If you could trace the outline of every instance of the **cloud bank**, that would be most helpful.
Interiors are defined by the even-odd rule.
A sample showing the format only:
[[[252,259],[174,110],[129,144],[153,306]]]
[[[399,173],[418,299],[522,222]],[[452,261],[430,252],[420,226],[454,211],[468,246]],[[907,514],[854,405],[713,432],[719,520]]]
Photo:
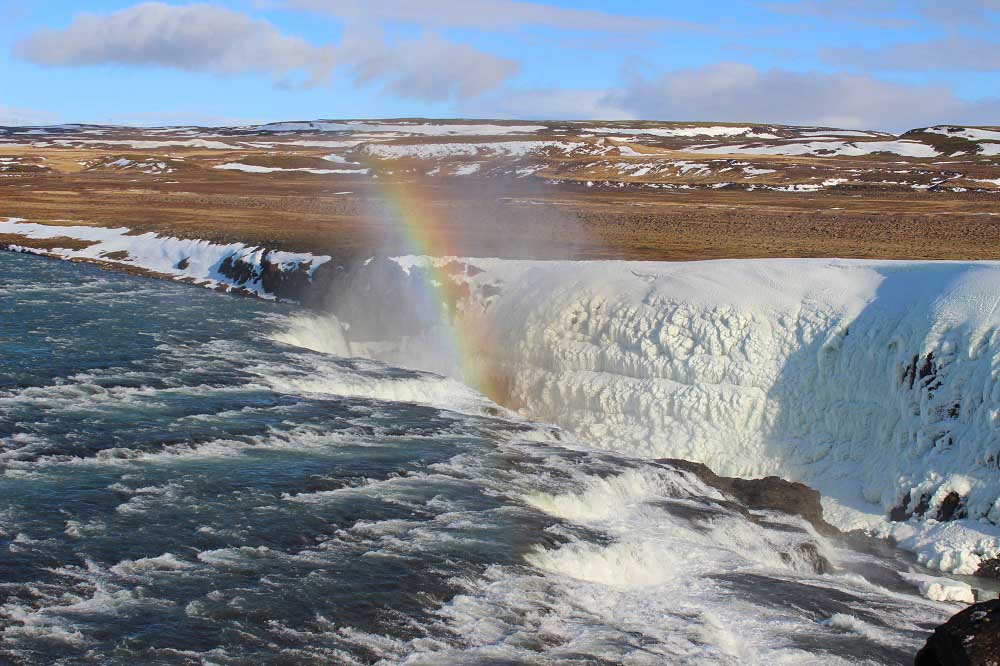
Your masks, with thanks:
[[[760,70],[743,63],[723,63],[706,67],[672,71],[651,78],[633,74],[622,89],[609,92],[606,99],[608,104],[624,109],[638,117],[686,120],[710,120],[744,122],[768,122],[858,128],[901,130],[944,121],[972,124],[990,124],[1000,117],[1000,100],[994,99],[977,102],[959,100],[946,86],[897,84],[866,76],[843,73],[797,72],[781,69]]]
[[[883,130],[897,132],[940,123],[995,125],[1000,117],[1000,98],[972,101],[960,100],[948,87],[929,85],[902,85],[867,76],[841,73],[795,72],[783,69],[759,69],[743,63],[724,63],[705,67],[674,70],[651,75],[628,74],[622,86],[607,90],[572,90],[568,89],[504,90],[463,105],[463,112],[478,116],[498,115],[507,118],[630,119],[766,123]]]
[[[276,5],[283,7],[329,14],[348,21],[359,22],[397,22],[437,28],[462,28],[492,31],[517,29],[530,26],[543,26],[566,30],[606,32],[646,32],[676,29],[694,29],[698,27],[693,23],[570,8],[541,3],[512,0],[283,0]]]
[[[305,75],[307,85],[317,85],[328,77],[334,65],[333,48],[313,46],[298,38],[284,35],[270,24],[233,11],[205,4],[175,6],[149,1],[110,15],[80,14],[67,29],[39,31],[19,42],[14,47],[15,55],[42,66],[133,65],[153,65],[194,72],[206,72],[223,75],[258,73],[268,74],[280,82],[286,82],[296,75]]]
[[[380,81],[386,92],[405,98],[429,101],[453,98],[466,99],[476,97],[497,87],[516,73],[519,67],[515,61],[482,52],[467,45],[449,41],[433,34],[427,34],[389,46],[373,31],[360,31],[349,34],[339,51],[347,63],[356,84],[362,86]]]
[[[279,87],[313,87],[332,83],[336,72],[358,87],[377,87],[390,97],[428,103],[457,101],[456,111],[477,116],[689,120],[784,123],[897,130],[945,122],[991,125],[1000,119],[1000,100],[994,97],[970,102],[956,96],[947,79],[944,84],[889,82],[868,73],[876,70],[930,72],[944,70],[1000,72],[1000,45],[989,35],[967,35],[972,25],[989,26],[1000,20],[1000,0],[955,0],[946,6],[934,0],[823,0],[775,1],[765,5],[771,12],[892,26],[900,22],[940,27],[940,36],[883,46],[821,49],[816,54],[824,61],[847,69],[843,72],[804,71],[778,66],[768,70],[733,61],[683,69],[661,69],[655,74],[626,73],[620,82],[580,89],[558,87],[527,89],[512,85],[521,63],[442,36],[441,31],[453,29],[493,32],[539,27],[556,36],[572,31],[597,44],[617,39],[653,38],[658,30],[699,28],[691,24],[518,0],[257,0],[282,9],[323,13],[339,20],[345,28],[340,43],[314,44],[283,32],[268,21],[208,3],[177,5],[148,1],[111,14],[80,13],[66,28],[41,30],[14,44],[15,55],[43,67],[79,67],[95,65],[157,67],[222,76],[250,75],[267,76]],[[388,39],[382,27],[404,24],[407,38]]]
[[[1000,43],[972,37],[956,35],[928,41],[901,43],[879,48],[849,48],[823,49],[820,53],[825,60],[835,64],[864,69],[921,71],[933,70],[956,71],[962,70],[991,72],[1000,71]]]
[[[266,74],[278,85],[314,87],[328,83],[337,65],[346,68],[358,85],[380,85],[389,93],[405,98],[427,101],[470,98],[499,86],[517,71],[518,63],[433,34],[390,44],[379,31],[352,30],[341,44],[316,46],[278,31],[272,24],[226,9],[205,4],[178,6],[149,1],[109,15],[81,14],[65,29],[37,31],[14,46],[15,55],[41,66],[84,66],[99,65],[154,66],[220,75]]]

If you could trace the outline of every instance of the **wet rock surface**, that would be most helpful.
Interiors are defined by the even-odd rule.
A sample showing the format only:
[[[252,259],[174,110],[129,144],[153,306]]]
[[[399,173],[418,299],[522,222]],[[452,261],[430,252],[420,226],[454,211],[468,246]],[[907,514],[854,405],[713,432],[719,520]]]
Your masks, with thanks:
[[[734,498],[751,510],[766,510],[777,511],[799,516],[803,518],[822,534],[831,535],[840,533],[837,529],[825,521],[819,492],[803,484],[789,481],[774,476],[752,480],[720,476],[716,474],[704,464],[676,459],[659,459],[658,462],[692,473],[704,483]]]
[[[995,666],[1000,664],[1000,600],[992,600],[973,605],[955,615],[937,629],[917,655],[915,661],[915,666]]]

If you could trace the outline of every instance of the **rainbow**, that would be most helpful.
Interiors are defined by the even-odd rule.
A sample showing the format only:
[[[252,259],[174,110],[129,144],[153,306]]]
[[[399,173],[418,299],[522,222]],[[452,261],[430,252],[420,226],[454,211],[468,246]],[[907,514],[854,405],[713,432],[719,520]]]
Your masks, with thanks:
[[[437,309],[436,320],[446,323],[443,334],[447,339],[443,340],[453,356],[457,377],[498,403],[504,394],[497,374],[488,370],[482,362],[482,351],[488,345],[483,323],[480,318],[460,316],[456,307],[467,294],[467,287],[455,279],[455,262],[446,262],[441,259],[457,256],[456,246],[447,226],[435,213],[429,204],[411,183],[398,179],[378,179],[378,183],[389,207],[389,216],[405,253],[429,257],[429,261],[422,265],[429,273],[423,283],[427,291],[427,302]]]

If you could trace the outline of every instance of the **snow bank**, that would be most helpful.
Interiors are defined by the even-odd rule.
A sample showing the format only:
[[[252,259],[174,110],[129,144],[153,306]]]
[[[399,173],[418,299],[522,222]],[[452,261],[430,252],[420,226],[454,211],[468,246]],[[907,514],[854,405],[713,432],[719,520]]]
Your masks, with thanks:
[[[590,132],[604,134],[617,134],[648,135],[664,137],[681,137],[722,136],[726,137],[741,136],[749,138],[770,139],[777,139],[777,135],[767,132],[757,132],[754,127],[744,126],[687,126],[686,127],[654,128],[585,127],[580,129]]]
[[[301,172],[319,175],[338,174],[368,174],[370,170],[365,168],[351,169],[327,169],[305,168],[290,168],[270,167],[237,163],[225,163],[214,167],[215,169],[240,171],[250,173],[261,173],[265,174],[279,172]]]
[[[135,149],[182,148],[197,148],[215,150],[234,150],[239,146],[217,141],[211,141],[202,139],[172,140],[157,141],[153,140],[111,140],[60,139],[52,142],[62,146],[83,145],[100,145],[125,146]]]
[[[968,575],[1000,552],[1000,329],[1000,263],[922,263],[819,260],[758,260],[685,263],[602,262],[536,262],[475,259],[460,274],[469,291],[459,310],[460,330],[484,332],[474,343],[475,376],[489,376],[504,402],[532,418],[557,423],[594,446],[644,458],[674,457],[703,462],[722,475],[749,477],[776,475],[811,484],[823,493],[830,521],[845,529],[868,528],[898,538],[932,568]],[[434,347],[433,326],[412,304],[421,302],[424,259],[407,258],[396,269],[374,261],[349,289],[365,299],[354,308],[345,292],[342,319],[351,326],[350,353],[447,373],[460,372],[445,354],[419,352]],[[395,330],[398,340],[377,339],[386,330]],[[387,326],[391,317],[407,326]]]
[[[883,136],[893,136],[885,133],[869,131],[852,130],[828,129],[829,130],[799,131],[797,134],[804,137],[814,137],[818,138],[823,137],[868,137],[873,138]]]
[[[16,219],[0,220],[0,234],[16,235],[31,239],[69,239],[93,243],[81,249],[55,248],[43,251],[18,246],[16,251],[44,253],[66,259],[84,259],[135,267],[214,288],[237,288],[263,298],[275,298],[265,284],[264,273],[270,265],[285,274],[304,271],[310,279],[318,267],[331,260],[330,256],[317,256],[307,253],[293,253],[267,250],[238,243],[216,244],[207,241],[165,237],[150,233],[135,235],[127,228],[109,228],[86,226],[60,226],[31,223]]]
[[[548,149],[555,149],[565,153],[587,146],[585,142],[535,141],[504,141],[502,142],[474,143],[436,143],[403,145],[369,144],[362,146],[361,150],[369,156],[381,159],[415,158],[420,159],[438,159],[459,156],[475,156],[486,154],[520,157],[536,153]]]
[[[917,585],[921,594],[932,601],[954,601],[972,604],[976,601],[974,592],[971,586],[966,583],[955,580],[911,573],[903,573],[903,578]]]
[[[765,145],[707,146],[693,147],[688,151],[715,154],[787,155],[791,156],[806,155],[829,156],[860,156],[878,153],[889,153],[907,157],[922,158],[938,157],[940,153],[929,145],[915,141],[902,140],[892,141],[863,141],[855,142],[833,141],[815,141]]]
[[[943,126],[936,126],[925,129],[926,132],[967,139],[974,141],[1000,141],[1000,130],[963,127]]]
[[[284,132],[300,132],[304,131],[325,132],[389,132],[416,135],[436,136],[457,135],[488,136],[510,134],[530,133],[548,129],[543,125],[501,125],[484,123],[480,124],[455,124],[391,123],[348,121],[306,121],[304,122],[286,122],[263,125],[253,128],[259,131]]]

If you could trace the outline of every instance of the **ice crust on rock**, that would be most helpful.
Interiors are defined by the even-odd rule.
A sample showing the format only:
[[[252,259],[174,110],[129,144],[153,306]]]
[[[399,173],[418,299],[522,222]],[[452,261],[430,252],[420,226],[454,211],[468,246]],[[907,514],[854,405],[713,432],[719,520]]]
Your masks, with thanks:
[[[311,277],[317,268],[332,259],[328,256],[267,250],[238,243],[220,244],[202,240],[165,237],[151,232],[135,235],[126,227],[111,228],[76,225],[59,226],[34,223],[12,218],[0,220],[0,234],[16,235],[31,239],[67,239],[90,242],[89,246],[78,249],[57,247],[43,250],[20,246],[12,248],[22,252],[46,254],[66,259],[82,259],[131,266],[212,287],[234,287],[266,299],[276,297],[265,288],[263,273],[265,262],[287,274],[302,269]],[[237,277],[238,272],[224,270],[226,263],[238,263],[248,267],[243,279]]]

